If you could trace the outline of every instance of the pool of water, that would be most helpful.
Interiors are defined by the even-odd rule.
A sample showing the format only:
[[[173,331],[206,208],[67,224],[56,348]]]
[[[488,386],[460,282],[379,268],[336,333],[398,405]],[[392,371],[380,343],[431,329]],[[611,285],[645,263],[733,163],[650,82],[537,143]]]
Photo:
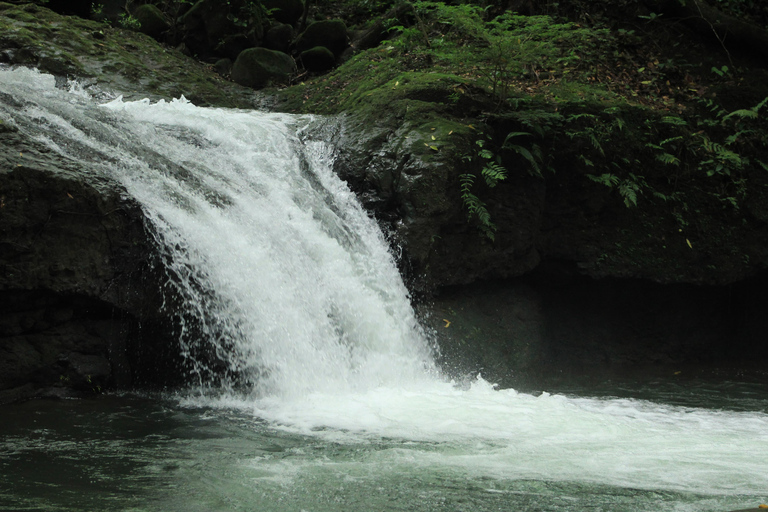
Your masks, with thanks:
[[[560,393],[500,391],[482,380],[464,387],[447,385],[415,391],[381,389],[363,396],[307,397],[281,404],[248,398],[202,398],[191,395],[110,394],[91,400],[37,400],[3,407],[0,428],[0,510],[222,511],[229,510],[290,511],[480,511],[503,510],[534,511],[723,511],[754,507],[768,501],[768,393],[761,377],[728,380],[713,375],[680,381],[679,377],[594,381],[582,386],[561,383]]]

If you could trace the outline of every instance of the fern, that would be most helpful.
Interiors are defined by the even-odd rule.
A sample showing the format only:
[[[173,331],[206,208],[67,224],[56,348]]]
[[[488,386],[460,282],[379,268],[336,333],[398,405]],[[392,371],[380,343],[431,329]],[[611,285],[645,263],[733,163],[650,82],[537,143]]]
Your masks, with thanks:
[[[604,173],[603,175],[597,176],[590,174],[586,175],[589,179],[597,183],[599,183],[612,188],[618,184],[620,180],[616,175],[608,173]]]
[[[467,210],[469,221],[475,215],[479,222],[480,228],[484,235],[492,241],[495,241],[495,232],[497,228],[493,222],[484,202],[479,199],[475,194],[470,192],[476,178],[475,174],[468,173],[460,175],[462,195],[462,200],[464,205]]]
[[[499,181],[504,181],[507,177],[507,172],[505,168],[499,164],[494,162],[488,162],[481,172],[487,185],[491,188],[495,187]]]

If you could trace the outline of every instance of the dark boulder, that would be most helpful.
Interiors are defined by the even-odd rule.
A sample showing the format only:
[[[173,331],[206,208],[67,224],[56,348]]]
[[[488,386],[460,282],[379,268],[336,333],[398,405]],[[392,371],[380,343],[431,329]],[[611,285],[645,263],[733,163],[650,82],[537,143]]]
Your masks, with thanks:
[[[218,59],[214,65],[214,68],[219,75],[226,76],[230,75],[232,69],[233,63],[231,59],[228,58]]]
[[[291,57],[283,53],[263,48],[251,48],[239,54],[232,68],[232,78],[236,83],[249,87],[258,88],[266,86],[272,83],[287,84],[291,76],[295,71],[295,63]]]
[[[157,39],[161,34],[169,29],[169,25],[166,21],[162,12],[159,8],[151,4],[145,4],[136,8],[133,13],[134,17],[139,21],[140,25],[139,31],[152,37]]]
[[[336,59],[333,53],[329,49],[319,46],[301,52],[300,58],[306,70],[317,72],[323,72],[329,70],[334,67]]]
[[[290,51],[290,46],[294,36],[294,30],[289,24],[278,23],[269,28],[265,34],[263,42],[263,46],[269,49],[286,53]]]
[[[345,23],[341,20],[323,20],[311,23],[299,37],[296,44],[297,51],[302,52],[318,46],[328,48],[335,56],[339,56],[348,46],[347,29]]]

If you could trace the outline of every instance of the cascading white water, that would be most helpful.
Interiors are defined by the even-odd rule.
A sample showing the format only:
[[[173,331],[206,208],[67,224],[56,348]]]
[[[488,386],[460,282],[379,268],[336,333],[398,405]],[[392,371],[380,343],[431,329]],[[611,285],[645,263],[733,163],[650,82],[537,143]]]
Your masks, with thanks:
[[[702,494],[760,496],[768,486],[768,416],[763,412],[741,413],[665,406],[643,401],[533,396],[494,388],[480,378],[467,390],[458,389],[436,372],[426,337],[420,328],[383,237],[349,191],[331,172],[333,151],[328,145],[304,136],[317,120],[307,117],[196,107],[183,100],[156,103],[115,100],[98,107],[82,93],[54,89],[54,78],[22,69],[1,72],[0,87],[23,103],[19,111],[3,110],[0,114],[61,154],[117,178],[142,205],[172,269],[171,284],[184,299],[182,343],[192,358],[211,347],[234,377],[250,386],[251,392],[187,398],[185,403],[250,411],[276,428],[343,442],[390,437],[422,443],[440,443],[445,449],[395,449],[373,462],[391,468],[446,467],[477,478],[528,479],[587,482],[644,489],[671,489]],[[287,466],[273,465],[275,474]]]
[[[144,208],[171,269],[170,283],[182,297],[182,342],[190,358],[209,349],[227,364],[224,370],[251,384],[255,395],[284,396],[301,395],[311,391],[349,391],[421,380],[432,367],[431,355],[383,236],[344,184],[331,172],[332,148],[320,141],[301,140],[301,133],[316,120],[311,117],[228,110],[197,108],[183,99],[151,105],[149,101],[124,102],[119,98],[98,107],[89,106],[85,97],[71,97],[61,105],[61,92],[54,89],[53,77],[21,70],[5,74],[7,81],[37,97],[25,110],[28,121],[44,129],[37,137],[58,152],[118,179]]]

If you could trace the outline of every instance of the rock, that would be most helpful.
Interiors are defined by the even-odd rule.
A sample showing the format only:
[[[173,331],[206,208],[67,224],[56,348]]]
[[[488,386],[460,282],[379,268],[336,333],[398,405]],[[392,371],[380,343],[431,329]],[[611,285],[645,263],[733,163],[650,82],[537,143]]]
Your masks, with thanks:
[[[299,37],[296,44],[297,51],[302,52],[318,46],[328,48],[335,56],[339,56],[345,49],[348,45],[347,30],[345,23],[341,20],[324,20],[311,23]]]
[[[351,46],[356,53],[377,46],[389,35],[384,21],[391,20],[397,20],[397,24],[406,25],[414,20],[406,20],[406,17],[413,12],[413,6],[409,3],[403,3],[386,12],[383,16],[374,20],[372,24],[364,29],[355,32],[352,36]]]
[[[287,24],[278,23],[269,28],[265,34],[263,44],[266,48],[277,51],[288,53],[290,48],[294,33],[292,26]]]
[[[218,60],[214,65],[214,68],[219,75],[226,76],[230,75],[233,64],[232,60],[228,58]]]
[[[271,11],[271,16],[276,20],[284,24],[293,25],[297,22],[302,15],[304,10],[304,0],[262,0],[262,4],[266,9]]]
[[[252,34],[238,33],[235,34],[224,36],[215,47],[216,54],[221,55],[227,58],[234,59],[243,51],[247,49],[255,46],[256,40],[255,36]]]
[[[291,57],[283,53],[263,48],[252,48],[244,51],[237,57],[232,69],[232,78],[237,84],[255,88],[265,87],[271,83],[288,84],[291,75],[295,72],[295,63]]]
[[[139,366],[151,366],[151,354],[140,355],[134,349],[143,333],[151,338],[162,317],[159,313],[161,303],[149,263],[151,252],[140,208],[125,197],[117,184],[95,173],[78,167],[16,130],[0,130],[0,191],[0,307],[3,313],[0,323],[0,390],[19,390],[6,393],[4,400],[27,397],[32,384],[32,395],[44,394],[41,390],[61,387],[90,393],[99,388],[131,386],[142,371]]]
[[[162,33],[168,30],[169,26],[165,19],[162,11],[157,7],[151,4],[145,4],[136,8],[133,13],[134,17],[139,21],[140,25],[139,31],[152,37],[157,39]]]
[[[317,72],[323,72],[329,70],[335,66],[335,58],[333,53],[328,49],[322,46],[318,46],[302,52],[301,51],[300,58],[305,68],[310,71]]]

